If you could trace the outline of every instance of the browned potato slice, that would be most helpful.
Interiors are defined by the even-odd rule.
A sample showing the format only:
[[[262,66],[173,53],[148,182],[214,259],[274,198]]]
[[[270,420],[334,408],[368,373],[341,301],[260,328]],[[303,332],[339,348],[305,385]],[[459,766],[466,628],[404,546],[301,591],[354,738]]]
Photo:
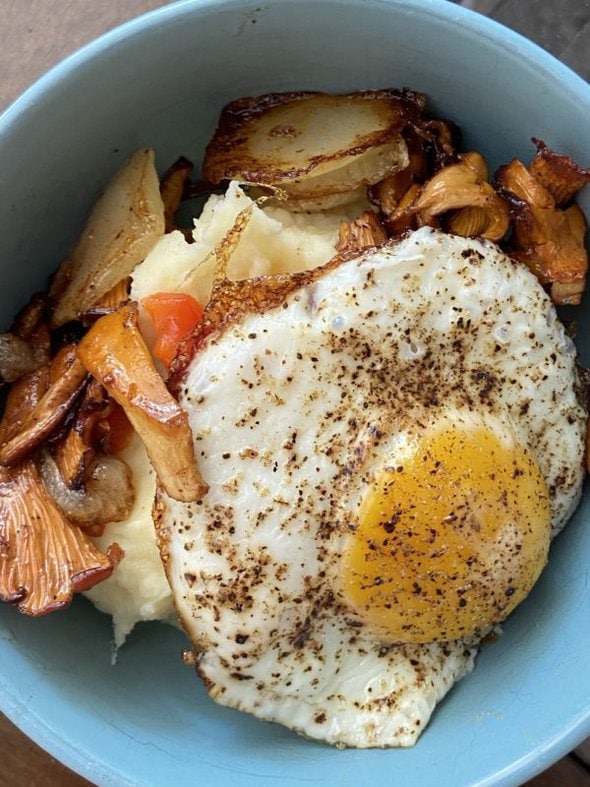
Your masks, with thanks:
[[[107,391],[123,408],[129,420],[143,441],[153,466],[164,489],[173,498],[184,501],[197,500],[208,490],[200,476],[196,463],[191,432],[186,414],[170,393],[157,371],[137,326],[137,305],[130,303],[99,319],[82,340],[78,348],[79,357],[86,368],[105,387]]]
[[[134,154],[115,176],[93,208],[86,225],[70,257],[65,261],[55,277],[51,294],[55,302],[52,325],[60,326],[87,312],[110,290],[129,275],[138,263],[143,260],[156,241],[164,232],[164,208],[160,194],[160,186],[154,163],[154,152],[150,149],[142,149]]]
[[[423,96],[408,91],[380,90],[341,95],[331,95],[323,93],[285,93],[242,99],[229,104],[222,112],[218,128],[207,149],[203,169],[204,177],[214,184],[229,179],[281,188],[292,201],[309,200],[313,197],[331,197],[353,191],[361,186],[374,183],[408,165],[408,151],[402,136],[404,128],[419,121],[424,102]]]
[[[409,160],[407,148],[403,139],[399,138],[392,142],[367,150],[339,168],[317,175],[295,180],[280,187],[288,205],[298,210],[317,210],[333,208],[357,200],[363,196],[366,188],[385,178],[392,173],[402,170],[408,166]]]

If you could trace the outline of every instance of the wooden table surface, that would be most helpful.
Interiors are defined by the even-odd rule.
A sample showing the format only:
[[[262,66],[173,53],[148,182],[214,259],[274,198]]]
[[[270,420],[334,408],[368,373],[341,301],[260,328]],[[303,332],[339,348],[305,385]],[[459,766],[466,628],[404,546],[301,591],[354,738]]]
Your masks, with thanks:
[[[0,111],[10,104],[17,96],[50,67],[85,43],[118,24],[153,9],[168,4],[159,0],[109,0],[103,3],[92,0],[0,0]],[[583,0],[477,0],[464,0],[460,4],[489,15],[535,40],[567,63],[585,78],[590,79],[590,3]],[[81,787],[89,784],[49,756],[28,739],[0,714],[0,787]],[[534,787],[590,787],[590,739],[573,753],[527,784]]]

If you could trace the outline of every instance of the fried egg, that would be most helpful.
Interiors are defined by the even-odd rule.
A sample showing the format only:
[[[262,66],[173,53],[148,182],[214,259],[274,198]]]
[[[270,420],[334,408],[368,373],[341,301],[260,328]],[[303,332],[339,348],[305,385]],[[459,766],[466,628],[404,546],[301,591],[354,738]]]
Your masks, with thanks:
[[[210,490],[200,502],[185,504],[160,496],[158,524],[161,551],[179,616],[192,642],[198,671],[214,700],[341,747],[411,746],[427,723],[438,700],[471,668],[480,640],[526,596],[546,562],[550,539],[568,519],[581,495],[586,414],[578,393],[574,349],[542,288],[530,272],[501,254],[494,245],[422,228],[403,239],[323,269],[293,289],[274,307],[245,313],[210,334],[199,347],[183,379],[179,400],[189,415],[198,465]]]

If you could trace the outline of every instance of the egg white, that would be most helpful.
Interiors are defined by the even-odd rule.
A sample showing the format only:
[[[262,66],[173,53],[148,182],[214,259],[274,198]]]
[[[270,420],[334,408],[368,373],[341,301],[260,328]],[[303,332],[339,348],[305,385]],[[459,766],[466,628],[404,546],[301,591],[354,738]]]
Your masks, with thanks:
[[[400,242],[363,253],[289,295],[280,307],[248,316],[210,337],[189,366],[180,400],[189,415],[199,467],[211,489],[201,502],[187,505],[162,497],[159,527],[162,550],[177,609],[197,653],[197,668],[215,700],[331,743],[356,747],[411,745],[424,728],[437,702],[473,665],[477,639],[425,645],[395,645],[362,624],[338,593],[339,568],[346,538],[354,526],[354,515],[375,472],[404,452],[411,441],[443,420],[491,424],[497,433],[528,448],[540,467],[551,495],[551,525],[555,534],[578,503],[583,477],[582,461],[586,415],[578,397],[574,350],[547,296],[529,271],[505,258],[493,245],[446,235],[424,227]]]
[[[350,213],[295,214],[278,207],[260,207],[235,183],[231,183],[223,196],[212,195],[194,222],[193,243],[188,243],[183,233],[176,231],[163,235],[143,262],[132,273],[131,299],[141,302],[142,298],[160,292],[188,292],[204,304],[209,300],[215,269],[215,248],[231,229],[240,213],[247,207],[251,212],[248,225],[228,263],[226,273],[231,278],[240,279],[256,275],[298,271],[323,264],[334,255],[340,222],[363,211],[364,206],[350,206]],[[102,550],[115,541],[124,548],[125,558],[109,579],[94,586],[87,595],[100,610],[112,615],[115,646],[120,647],[137,622],[145,620],[159,620],[176,623],[172,596],[158,553],[151,512],[156,482],[144,448],[137,437],[122,455],[133,473],[136,496],[136,503],[129,517],[120,522],[108,523],[102,536],[94,540]],[[139,318],[142,332],[149,346],[153,345],[155,334],[153,324],[140,303]]]

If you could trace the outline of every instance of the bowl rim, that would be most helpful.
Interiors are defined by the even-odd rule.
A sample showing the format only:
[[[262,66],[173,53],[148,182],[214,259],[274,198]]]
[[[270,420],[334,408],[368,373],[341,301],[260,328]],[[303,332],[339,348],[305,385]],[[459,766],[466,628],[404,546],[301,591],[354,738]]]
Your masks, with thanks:
[[[141,14],[105,32],[85,44],[61,60],[38,78],[0,113],[0,136],[4,134],[41,96],[64,79],[76,68],[87,66],[98,55],[128,39],[156,26],[160,22],[181,15],[185,9],[197,8],[208,9],[222,8],[226,9],[243,7],[243,0],[177,0],[166,5]],[[544,70],[562,78],[572,93],[580,92],[587,98],[590,84],[568,66],[542,47],[524,36],[489,17],[449,0],[321,0],[324,4],[362,6],[373,6],[412,8],[420,12],[427,10],[431,14],[445,20],[453,19],[459,26],[472,30],[502,48],[532,56]],[[292,0],[272,0],[273,5],[286,5]]]
[[[0,139],[15,126],[26,120],[29,110],[41,99],[67,80],[72,71],[90,68],[96,58],[155,27],[193,11],[211,12],[244,8],[244,0],[177,0],[170,4],[148,11],[109,30],[85,44],[59,62],[38,78],[0,114]],[[367,6],[395,7],[433,16],[444,22],[449,21],[493,43],[497,48],[535,61],[536,66],[561,82],[565,91],[590,106],[590,84],[547,50],[517,32],[486,16],[448,0],[321,0],[325,5],[362,7]],[[78,749],[74,741],[64,738],[63,734],[15,692],[6,674],[0,671],[0,710],[24,733],[47,752],[78,774],[104,784],[132,785],[115,764],[108,764],[97,758],[90,759]],[[526,755],[481,781],[473,787],[519,783],[541,772],[570,751],[590,734],[590,702],[587,710],[580,713],[541,749],[533,749]],[[293,0],[270,0],[270,4],[277,6],[289,4]]]

